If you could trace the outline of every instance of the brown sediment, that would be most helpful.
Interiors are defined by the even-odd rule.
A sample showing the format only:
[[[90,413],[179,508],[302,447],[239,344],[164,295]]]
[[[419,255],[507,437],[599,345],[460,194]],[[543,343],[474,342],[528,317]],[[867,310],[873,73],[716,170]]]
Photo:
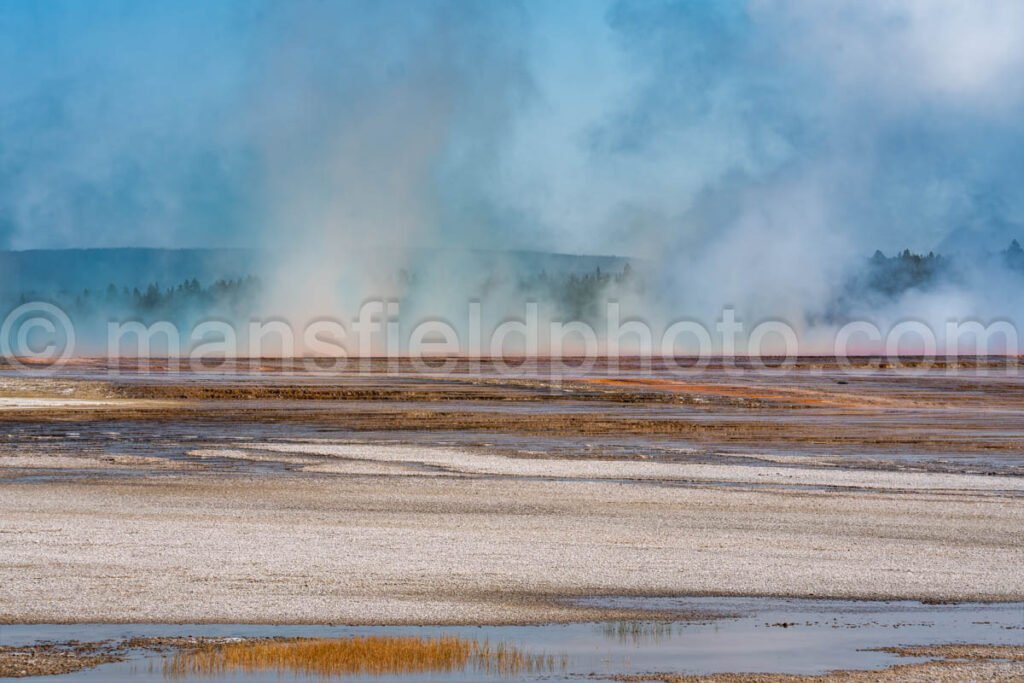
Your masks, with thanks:
[[[0,647],[0,678],[16,678],[64,674],[71,673],[105,664],[123,660],[123,654],[112,652],[102,643],[72,643],[64,644],[46,643],[24,647]]]
[[[674,439],[711,448],[735,446],[772,449],[797,448],[827,454],[830,449],[871,452],[881,449],[931,453],[952,452],[1024,455],[1024,416],[971,414],[961,412],[863,413],[854,416],[832,414],[813,421],[808,414],[768,415],[753,409],[742,413],[721,413],[710,419],[696,414],[640,417],[630,412],[596,408],[571,412],[504,412],[492,410],[464,410],[420,404],[408,407],[393,407],[388,399],[369,405],[320,407],[285,401],[259,405],[231,404],[216,402],[184,402],[173,405],[102,405],[67,407],[58,405],[32,411],[0,411],[0,424],[27,423],[60,425],[67,428],[77,425],[143,421],[157,427],[163,423],[206,424],[249,422],[254,424],[307,425],[357,432],[452,432],[553,437],[649,437],[668,441]]]
[[[600,376],[595,373],[568,381],[529,377],[453,374],[443,377],[381,374],[382,365],[364,375],[287,375],[285,362],[268,365],[280,369],[240,377],[228,374],[196,381],[185,373],[105,377],[99,365],[93,378],[0,378],[0,396],[52,399],[0,407],[0,423],[62,424],[143,421],[157,426],[171,422],[217,424],[244,421],[262,424],[305,425],[359,432],[450,432],[560,437],[649,437],[668,442],[681,440],[707,448],[728,447],[817,450],[845,452],[983,453],[1018,457],[1024,453],[1024,384],[1018,376],[980,377],[963,370],[904,376],[883,370],[848,378],[823,359],[805,360],[782,375],[752,370],[736,375],[708,370],[688,377]]]
[[[68,674],[106,664],[124,661],[132,651],[168,652],[214,646],[226,640],[222,638],[188,637],[156,637],[152,638],[133,638],[128,640],[91,642],[69,641],[64,642],[46,641],[19,647],[0,647],[0,678],[19,678]]]
[[[615,676],[614,680],[626,682],[704,683],[882,683],[894,682],[947,683],[1016,682],[1024,680],[1024,645],[939,645],[935,646],[885,648],[880,650],[903,656],[934,658],[928,662],[896,665],[880,670],[841,670],[819,675],[802,675],[779,673],[746,673],[688,674],[659,673]]]
[[[326,365],[345,371],[410,373],[421,371],[424,364],[435,367],[445,366],[450,372],[459,374],[538,373],[550,372],[551,367],[561,369],[579,367],[598,375],[643,370],[658,373],[687,369],[708,370],[812,369],[819,370],[923,369],[942,370],[1000,369],[1018,366],[1023,358],[1003,355],[917,356],[853,356],[842,358],[831,355],[803,355],[795,358],[728,356],[630,356],[624,355],[604,357],[567,356],[556,358],[541,356],[509,356],[499,358],[458,356],[416,359],[406,356],[330,359],[263,357],[242,357],[192,362],[171,357],[135,358],[127,356],[111,360],[104,356],[69,358],[60,366],[105,371],[112,367],[127,373],[146,372],[176,372],[183,368],[196,371],[207,370],[229,373],[259,370],[268,373],[310,372]],[[0,358],[0,368],[16,368],[30,360]],[[46,361],[32,361],[39,365],[49,367]]]
[[[642,387],[678,393],[709,397],[722,397],[737,398],[748,401],[760,401],[790,405],[819,406],[873,407],[881,405],[890,405],[894,402],[881,397],[856,396],[846,392],[827,392],[819,390],[792,388],[772,388],[755,385],[715,384],[652,378],[596,378],[585,381],[597,385],[610,386],[621,389]]]
[[[954,644],[931,646],[907,646],[879,648],[878,650],[907,657],[937,657],[947,659],[1024,661],[1024,645]]]
[[[139,637],[122,640],[113,640],[93,642],[68,641],[64,642],[46,641],[18,647],[0,647],[0,678],[18,678],[69,674],[107,664],[125,661],[130,653],[142,651],[157,653],[184,652],[214,648],[227,642],[237,642],[238,639],[182,636],[178,637]]]

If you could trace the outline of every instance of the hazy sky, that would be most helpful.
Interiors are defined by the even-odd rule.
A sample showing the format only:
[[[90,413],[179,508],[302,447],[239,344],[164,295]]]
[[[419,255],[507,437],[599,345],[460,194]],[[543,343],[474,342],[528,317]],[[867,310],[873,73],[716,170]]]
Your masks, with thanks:
[[[958,243],[1003,246],[1024,222],[1021,188],[1024,166],[1024,3],[974,0],[678,2],[600,0],[341,2],[327,0],[146,2],[0,0],[0,248],[119,246],[262,246],[293,238],[354,240],[367,243],[528,248],[647,255],[705,249],[724,235],[853,250],[931,249]]]

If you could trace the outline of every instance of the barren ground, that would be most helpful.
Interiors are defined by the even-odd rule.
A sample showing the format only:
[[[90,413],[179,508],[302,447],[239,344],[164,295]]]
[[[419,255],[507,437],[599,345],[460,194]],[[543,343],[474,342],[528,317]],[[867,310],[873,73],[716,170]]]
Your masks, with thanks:
[[[999,364],[901,372],[863,367],[847,373],[817,359],[786,370],[586,373],[554,383],[535,370],[508,378],[490,370],[435,377],[411,373],[294,374],[277,365],[252,373],[107,375],[101,364],[83,364],[52,377],[0,376],[0,622],[503,623],[591,619],[610,615],[571,604],[570,597],[600,595],[748,595],[953,600],[1024,600],[1024,456],[1024,379]]]

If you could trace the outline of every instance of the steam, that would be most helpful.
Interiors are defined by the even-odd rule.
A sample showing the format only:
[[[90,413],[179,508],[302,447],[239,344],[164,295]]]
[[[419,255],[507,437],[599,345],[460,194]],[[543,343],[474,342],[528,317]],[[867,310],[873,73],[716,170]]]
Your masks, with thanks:
[[[596,279],[595,299],[620,302],[624,317],[642,318],[658,329],[685,318],[713,326],[727,307],[746,323],[782,319],[800,331],[803,352],[827,351],[829,337],[846,318],[865,317],[884,327],[912,317],[940,328],[949,318],[1024,321],[1019,278],[991,256],[1024,234],[1022,106],[1024,102],[1024,8],[1017,2],[752,0],[732,3],[648,2],[317,2],[288,3],[244,3],[86,12],[80,4],[50,5],[40,13],[7,9],[0,16],[4,61],[27,65],[0,75],[0,246],[15,248],[125,245],[254,247],[261,256],[252,270],[263,278],[261,312],[302,324],[326,316],[350,320],[367,299],[401,301],[403,325],[435,317],[463,330],[469,300],[482,302],[486,327],[524,316],[527,303],[540,298],[542,321],[566,320],[580,312],[540,277],[550,264],[518,250],[630,257],[638,277]],[[958,256],[958,277],[928,289],[915,288],[886,299],[835,304],[876,248],[892,253],[907,248]],[[102,273],[97,286],[116,280],[116,273]]]
[[[661,289],[668,302],[657,310],[696,311],[705,318],[723,306],[734,306],[748,321],[779,316],[801,330],[806,342],[829,330],[821,323],[840,284],[863,266],[864,256],[877,248],[893,251],[907,247],[925,252],[943,245],[964,253],[964,243],[972,243],[973,256],[1003,248],[1022,230],[1020,204],[1012,205],[1021,177],[1003,154],[1021,144],[1020,126],[1011,117],[1024,101],[1011,73],[1023,65],[1021,8],[1011,3],[913,2],[856,3],[852,2],[651,3],[622,1],[615,4],[608,17],[631,64],[645,76],[631,101],[596,129],[592,154],[595,164],[611,159],[644,176],[653,165],[671,174],[674,166],[700,168],[699,177],[672,179],[677,192],[659,191],[656,205],[644,196],[645,188],[623,187],[616,201],[633,216],[630,239],[644,241],[664,256],[660,268],[670,283]],[[875,309],[849,311],[885,323],[913,317],[940,327],[947,319],[1017,317],[1022,310],[1004,294],[1008,275],[966,266],[962,283],[929,293],[915,291]]]
[[[512,120],[528,98],[529,82],[522,58],[525,15],[514,3],[489,6],[442,2],[417,3],[335,4],[300,2],[281,7],[273,23],[284,29],[268,35],[259,49],[262,78],[255,86],[249,122],[267,168],[267,191],[264,201],[269,227],[265,240],[280,260],[271,267],[271,307],[301,318],[352,313],[367,298],[394,299],[404,295],[400,273],[419,269],[414,248],[430,246],[490,246],[500,243],[503,226],[487,216],[486,184],[495,174],[502,140],[512,134]]]

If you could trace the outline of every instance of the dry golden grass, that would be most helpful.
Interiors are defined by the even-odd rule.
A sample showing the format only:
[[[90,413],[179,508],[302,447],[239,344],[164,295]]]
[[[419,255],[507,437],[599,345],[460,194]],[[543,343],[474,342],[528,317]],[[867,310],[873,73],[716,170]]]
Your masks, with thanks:
[[[341,639],[283,639],[248,641],[214,645],[176,654],[164,664],[164,674],[172,679],[200,675],[214,676],[227,673],[268,671],[315,676],[407,674],[469,670],[509,676],[527,672],[550,671],[566,665],[564,658],[527,654],[516,648],[502,643],[495,646],[485,642],[449,636],[427,638],[413,637],[366,636]]]

